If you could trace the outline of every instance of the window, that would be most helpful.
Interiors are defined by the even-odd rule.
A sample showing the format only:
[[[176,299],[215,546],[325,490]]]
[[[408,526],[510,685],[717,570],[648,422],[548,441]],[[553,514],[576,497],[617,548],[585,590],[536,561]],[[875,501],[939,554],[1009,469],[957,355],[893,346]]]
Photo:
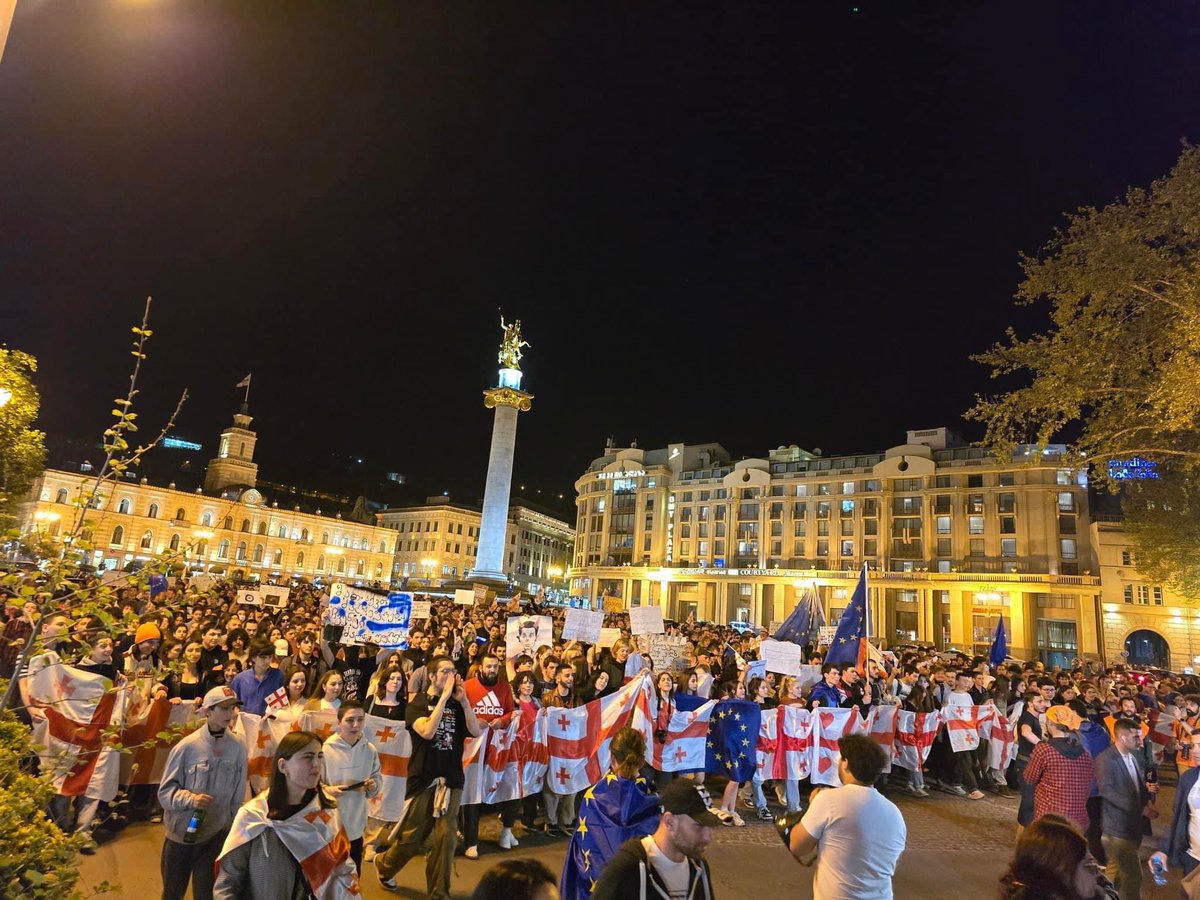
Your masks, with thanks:
[[[281,538],[287,538],[288,534],[286,525],[280,525],[278,529],[277,536]]]
[[[298,569],[302,567],[304,563],[305,555],[302,551],[297,554],[295,565]]]
[[[230,543],[228,539],[224,539],[219,543],[217,554],[218,559],[222,559],[223,560],[228,559]]]
[[[843,500],[841,503],[841,517],[851,517],[854,515],[855,507],[855,500]]]
[[[818,519],[828,519],[830,515],[831,504],[827,501],[818,501],[816,508],[816,515]]]
[[[152,549],[153,543],[153,532],[147,531],[142,536],[140,544],[141,549],[146,550]]]
[[[853,536],[855,529],[853,520],[844,520],[840,522],[841,527],[840,532],[842,536]]]
[[[1077,651],[1076,622],[1047,619],[1039,619],[1037,629],[1037,637],[1039,649],[1048,650]]]
[[[68,491],[64,488],[57,490],[55,503],[66,504],[68,500]]]
[[[1012,538],[1001,539],[1001,557],[1008,559],[1016,558],[1017,553],[1016,544],[1016,540]]]
[[[983,557],[985,554],[985,542],[981,539],[969,539],[969,555],[973,557]]]
[[[817,540],[817,548],[816,555],[819,557],[829,557],[829,542],[826,540]]]
[[[1061,557],[1067,560],[1073,560],[1077,558],[1077,547],[1075,539],[1060,539]]]
[[[1015,512],[1016,501],[1015,500],[1015,494],[1010,492],[1006,492],[998,494],[998,513],[1011,513]]]
[[[968,530],[969,534],[984,534],[984,516],[968,516]]]
[[[938,514],[948,514],[952,513],[952,499],[950,495],[939,495],[934,498],[934,512]]]
[[[840,555],[844,557],[854,557],[854,540],[842,540],[841,542]]]
[[[939,538],[937,541],[937,555],[947,557],[952,555],[952,540],[948,538]]]
[[[129,498],[123,498],[119,503],[117,512],[121,514],[127,514],[130,512],[131,504]]]
[[[242,541],[237,544],[235,555],[236,562],[245,562],[247,558],[247,546],[246,542]]]
[[[262,544],[256,544],[254,549],[252,558],[253,562],[261,564],[263,562],[264,552],[264,548]]]
[[[324,571],[325,567],[325,558],[323,554],[319,556],[317,564],[317,571]]]
[[[177,534],[173,534],[168,546],[171,551],[178,551],[180,544],[180,536]]]
[[[157,503],[152,503],[148,508],[147,517],[152,518],[157,518],[159,511],[159,507]]]
[[[1037,607],[1044,608],[1076,609],[1076,599],[1073,595],[1065,594],[1037,594]]]
[[[346,561],[344,557],[338,557],[337,566],[337,570],[339,574],[344,574],[346,570]]]
[[[1060,534],[1076,534],[1076,517],[1073,515],[1058,515],[1058,529]]]
[[[1130,550],[1126,549],[1121,551],[1121,564],[1125,566],[1132,566],[1132,555]]]
[[[842,482],[842,489],[841,493],[844,495],[849,495],[855,493],[855,483],[851,481],[852,482]]]
[[[329,531],[323,531],[322,534],[321,543],[327,545],[329,544]]]
[[[951,488],[953,485],[952,480],[952,476],[948,475],[937,475],[935,478],[935,487],[940,489],[945,488]]]
[[[1056,474],[1056,483],[1059,485],[1070,485],[1072,482],[1071,471],[1066,469],[1059,469]]]
[[[223,528],[227,530],[232,530],[233,526],[233,521],[231,516],[227,516],[224,521]]]
[[[1060,512],[1073,512],[1075,509],[1074,495],[1070,492],[1060,492],[1058,495],[1058,507]]]
[[[864,540],[864,557],[871,558],[878,556],[878,544],[877,540],[872,539]]]
[[[984,479],[982,474],[969,474],[967,477],[967,488],[980,488],[984,486]]]
[[[829,536],[829,521],[822,520],[817,522],[817,532],[818,536]]]
[[[257,534],[262,535],[267,535],[267,524],[264,520],[258,524],[257,529]]]
[[[213,517],[211,512],[205,512],[201,518],[201,525],[206,527],[211,526],[213,521]]]
[[[922,508],[922,497],[893,497],[893,513],[896,515],[920,515]]]
[[[123,544],[124,531],[123,526],[118,525],[114,529],[110,541],[110,545],[119,546]]]
[[[831,485],[827,483],[822,483],[817,486],[817,491],[818,495],[829,495],[831,492]]]
[[[970,494],[968,498],[966,511],[970,514],[982,514],[984,511],[984,495],[980,494]]]
[[[1015,483],[1014,473],[1010,472],[1002,472],[998,474],[998,482],[999,486],[1013,486]]]
[[[185,510],[182,508],[176,509],[175,518],[176,521],[184,521],[186,517]]]
[[[272,564],[275,566],[281,566],[283,558],[282,550],[277,548],[273,553],[273,557]]]

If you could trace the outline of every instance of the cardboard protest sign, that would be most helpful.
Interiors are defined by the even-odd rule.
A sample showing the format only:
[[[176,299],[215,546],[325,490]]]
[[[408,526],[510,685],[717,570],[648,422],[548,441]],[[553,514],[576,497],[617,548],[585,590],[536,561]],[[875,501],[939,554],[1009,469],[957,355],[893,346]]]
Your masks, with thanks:
[[[506,621],[506,630],[505,635],[507,655],[510,660],[522,654],[535,656],[537,648],[543,645],[553,646],[553,619],[549,616],[519,616],[509,617]]]
[[[768,639],[762,642],[759,649],[760,658],[765,661],[767,671],[793,676],[798,676],[802,662],[802,648],[797,644],[791,642]]]
[[[618,628],[611,628],[605,627],[600,630],[598,645],[601,648],[613,646],[617,641],[621,639],[621,630]]]
[[[827,645],[833,642],[836,635],[837,625],[833,626],[821,626],[818,630],[818,643],[821,645]]]
[[[283,608],[287,603],[290,592],[290,588],[271,585],[267,585],[258,590],[263,606],[275,608]]]
[[[572,608],[567,610],[562,634],[563,640],[576,640],[594,644],[599,642],[605,614],[601,611],[594,611]]]
[[[682,636],[673,636],[662,634],[652,634],[643,636],[648,638],[648,649],[655,672],[669,671],[675,673],[679,672],[688,667],[687,648],[687,638]]]
[[[603,610],[606,612],[620,612],[624,611],[624,602],[620,597],[608,596],[603,596]]]
[[[426,619],[430,618],[432,605],[431,601],[414,601],[412,603],[411,617],[414,619]]]
[[[495,600],[495,595],[486,585],[478,584],[473,585],[474,597],[474,601],[476,605],[485,605]]]
[[[454,605],[471,606],[475,605],[475,592],[470,589],[455,589]]]
[[[237,603],[245,605],[262,606],[263,600],[258,590],[245,590],[239,589],[236,598]]]
[[[395,592],[384,595],[353,588],[346,594],[347,620],[342,643],[374,643],[381,647],[407,649],[411,618],[412,594],[403,592]]]
[[[635,634],[662,634],[666,631],[661,607],[655,606],[630,607],[629,612],[631,632]]]

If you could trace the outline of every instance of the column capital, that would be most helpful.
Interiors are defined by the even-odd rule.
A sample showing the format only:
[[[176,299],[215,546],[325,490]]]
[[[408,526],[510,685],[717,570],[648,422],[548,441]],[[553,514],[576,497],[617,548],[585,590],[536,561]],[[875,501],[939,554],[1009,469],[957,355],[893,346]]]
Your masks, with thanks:
[[[515,408],[519,411],[527,411],[531,408],[533,395],[525,392],[506,387],[498,387],[483,391],[485,408],[491,409],[500,406],[510,406]]]

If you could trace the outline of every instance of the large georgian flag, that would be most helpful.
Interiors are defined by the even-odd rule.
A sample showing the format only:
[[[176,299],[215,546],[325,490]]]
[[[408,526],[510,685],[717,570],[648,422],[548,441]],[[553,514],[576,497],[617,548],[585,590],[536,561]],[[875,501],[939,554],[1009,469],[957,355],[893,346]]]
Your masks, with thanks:
[[[1015,732],[1016,717],[1011,721],[997,708],[993,718],[988,740],[988,768],[1004,773],[1015,758],[1017,749],[1017,742]]]
[[[643,733],[649,747],[652,742],[650,676],[645,673],[611,695],[574,709],[548,708],[541,712],[545,722],[549,769],[547,783],[555,793],[572,793],[585,789],[596,782],[607,770],[610,762],[609,747],[613,733],[628,724]]]
[[[41,760],[42,771],[49,774],[57,793],[66,796],[80,796],[107,801],[115,797],[119,786],[120,753],[112,747],[116,740],[106,734],[110,729],[120,727],[128,692],[114,688],[110,680],[55,661],[39,669],[27,681],[29,696],[37,706],[29,709],[34,721],[32,740]]]
[[[706,742],[709,737],[710,720],[718,701],[710,700],[691,711],[675,709],[670,718],[667,729],[667,739],[663,744],[653,740],[648,746],[651,767],[659,771],[665,772],[688,771],[704,771],[706,764]]]
[[[797,705],[780,706],[773,713],[778,722],[776,732],[778,738],[772,769],[765,777],[780,779],[800,780],[810,777],[813,765],[813,756],[816,749],[814,734],[815,714]],[[771,717],[769,712],[763,718]]]
[[[221,852],[222,858],[241,845],[253,840],[268,828],[273,828],[277,836],[298,863],[307,882],[317,900],[349,900],[360,897],[360,889],[353,862],[349,858],[350,843],[338,819],[336,809],[322,809],[315,798],[303,809],[286,820],[269,820],[265,791],[240,807]]]
[[[867,732],[868,724],[855,707],[832,709],[819,708],[813,711],[815,742],[814,764],[810,777],[813,784],[841,786],[838,764],[841,758],[837,740],[846,734],[863,734]]]
[[[884,706],[874,707],[870,712],[868,734],[879,742],[885,751],[886,756],[885,773],[890,773],[894,754],[894,744],[897,722],[898,706]]]
[[[397,722],[368,714],[364,724],[364,735],[377,750],[382,776],[382,789],[376,796],[368,799],[368,812],[370,816],[389,822],[399,821],[403,811],[409,762],[411,755],[411,738],[404,721]]]
[[[986,740],[990,731],[995,708],[991,706],[965,706],[949,705],[944,708],[942,712],[952,750],[958,752],[976,749],[982,740]]]
[[[544,784],[548,763],[548,752],[545,739],[546,711],[540,711],[535,715],[514,715],[508,726],[497,730],[487,729],[479,738],[469,738],[464,748],[464,770],[465,784],[462,802],[465,806],[476,803],[497,803],[540,793]]]
[[[896,713],[896,729],[893,747],[893,765],[912,770],[919,770],[929,755],[941,722],[940,712],[918,713],[901,710]]]
[[[121,738],[122,746],[131,752],[121,754],[121,784],[159,784],[171,748],[201,722],[197,717],[195,704],[189,701],[174,703],[167,699],[157,699],[145,706],[135,715],[127,715]],[[170,738],[159,738],[164,733],[170,733]]]
[[[1156,763],[1161,764],[1166,748],[1174,737],[1173,728],[1176,717],[1159,709],[1150,709],[1147,714],[1147,723],[1150,729],[1149,738],[1151,742],[1153,755]]]

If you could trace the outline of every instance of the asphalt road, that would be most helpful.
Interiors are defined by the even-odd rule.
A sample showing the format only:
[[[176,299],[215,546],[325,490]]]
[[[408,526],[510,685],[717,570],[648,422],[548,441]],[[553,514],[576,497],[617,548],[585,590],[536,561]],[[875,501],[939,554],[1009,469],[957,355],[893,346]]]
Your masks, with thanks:
[[[900,808],[907,824],[908,840],[893,886],[898,899],[958,900],[994,898],[998,879],[1008,863],[1015,840],[1016,801],[989,794],[978,802],[936,792],[921,800],[891,788],[886,793]],[[717,898],[769,897],[812,898],[812,871],[795,863],[786,851],[771,824],[748,819],[746,827],[717,829],[707,854],[715,878],[714,891]],[[101,836],[102,846],[95,856],[81,858],[86,889],[106,880],[119,886],[114,896],[134,900],[149,900],[160,896],[161,886],[158,870],[162,839],[161,825],[137,824],[114,836]],[[484,816],[479,860],[470,861],[458,855],[451,887],[455,897],[469,897],[481,873],[505,855],[534,857],[544,862],[553,872],[561,872],[567,840],[526,833],[517,825],[520,847],[504,852],[493,842],[500,826],[493,816]],[[397,896],[381,889],[370,862],[364,868],[363,893],[366,898],[424,897],[424,860],[417,857],[396,877],[403,890]],[[1148,878],[1143,890],[1144,898],[1178,898],[1178,873],[1173,873],[1172,886],[1155,889]],[[1170,810],[1174,791],[1164,784],[1163,810]],[[1143,845],[1143,859],[1151,852],[1149,840]]]

